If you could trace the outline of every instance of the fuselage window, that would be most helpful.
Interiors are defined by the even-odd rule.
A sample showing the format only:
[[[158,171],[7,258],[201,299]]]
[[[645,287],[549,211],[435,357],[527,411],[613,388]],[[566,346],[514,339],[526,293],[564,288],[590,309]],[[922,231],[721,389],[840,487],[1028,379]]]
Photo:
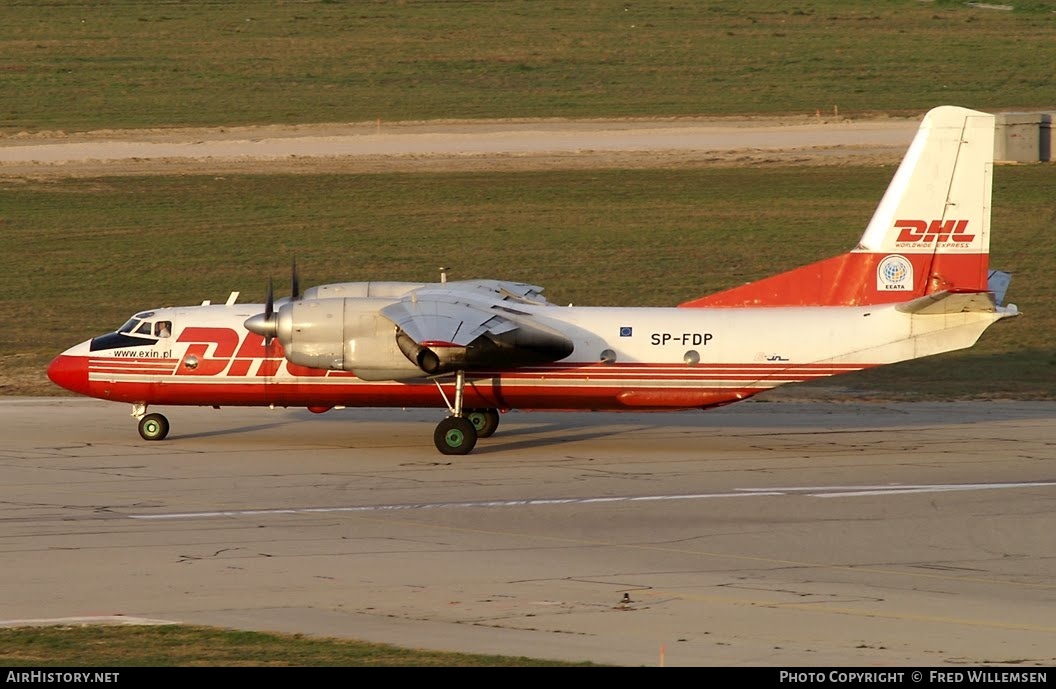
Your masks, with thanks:
[[[168,338],[171,334],[171,321],[158,321],[155,326],[155,336],[161,338]]]

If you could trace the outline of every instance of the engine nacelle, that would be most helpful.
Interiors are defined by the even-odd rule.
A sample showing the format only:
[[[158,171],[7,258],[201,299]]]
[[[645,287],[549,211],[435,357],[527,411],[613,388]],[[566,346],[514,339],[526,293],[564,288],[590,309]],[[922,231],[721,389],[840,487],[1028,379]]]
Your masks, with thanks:
[[[468,345],[462,346],[446,343],[418,343],[401,330],[396,333],[396,342],[407,359],[413,362],[424,372],[433,375],[462,370],[472,371],[476,370],[499,369],[553,362],[569,356],[575,350],[572,342],[562,335],[536,323],[530,326],[523,324],[517,328],[498,335],[487,333],[478,337]]]
[[[423,371],[407,359],[396,343],[396,325],[380,314],[380,309],[394,302],[392,298],[319,298],[294,301],[285,304],[276,312],[276,337],[284,347],[286,359],[293,363],[311,368],[352,371],[363,380],[386,380],[422,377]]]

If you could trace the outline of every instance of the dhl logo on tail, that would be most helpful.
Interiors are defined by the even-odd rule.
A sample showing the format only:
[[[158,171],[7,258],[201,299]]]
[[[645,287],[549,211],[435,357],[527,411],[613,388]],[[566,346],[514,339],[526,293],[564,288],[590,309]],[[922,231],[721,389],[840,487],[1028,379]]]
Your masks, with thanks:
[[[915,246],[935,244],[942,246],[956,245],[965,247],[975,239],[976,234],[966,234],[968,220],[933,220],[929,222],[921,220],[897,220],[895,226],[900,232],[896,240],[896,246],[900,248]]]

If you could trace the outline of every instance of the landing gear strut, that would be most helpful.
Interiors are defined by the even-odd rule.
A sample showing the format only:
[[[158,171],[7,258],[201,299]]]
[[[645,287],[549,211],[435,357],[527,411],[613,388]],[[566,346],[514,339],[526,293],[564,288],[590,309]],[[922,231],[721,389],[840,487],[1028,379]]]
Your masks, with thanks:
[[[447,455],[465,455],[472,451],[478,438],[490,437],[495,431],[499,422],[499,414],[497,409],[474,409],[464,410],[463,405],[465,382],[465,372],[460,370],[456,372],[454,405],[450,403],[438,381],[436,384],[449,408],[450,415],[439,423],[434,433],[434,443],[440,452]]]
[[[439,423],[434,433],[434,443],[440,452],[447,455],[465,455],[472,451],[479,435],[473,423],[463,415],[462,405],[464,396],[465,374],[464,370],[458,370],[456,374],[456,385],[454,405],[448,404],[451,415]],[[437,386],[443,396],[443,391],[438,381]],[[445,402],[448,400],[444,395]]]

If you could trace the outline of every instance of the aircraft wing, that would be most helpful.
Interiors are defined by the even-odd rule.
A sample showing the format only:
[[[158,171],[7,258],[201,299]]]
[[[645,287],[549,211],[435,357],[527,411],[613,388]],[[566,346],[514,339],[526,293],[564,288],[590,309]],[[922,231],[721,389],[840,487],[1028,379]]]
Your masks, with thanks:
[[[562,334],[538,322],[526,305],[542,305],[547,303],[541,296],[542,288],[526,284],[488,280],[473,280],[427,286],[413,291],[399,301],[381,309],[381,314],[396,324],[399,329],[397,339],[403,353],[428,373],[437,374],[459,369],[472,370],[491,368],[507,368],[559,360],[572,353],[573,343]]]
[[[441,343],[452,345],[467,346],[485,333],[502,334],[516,328],[517,324],[493,311],[491,305],[471,302],[457,295],[413,295],[383,309],[381,313],[400,327],[403,332],[419,343]]]
[[[514,305],[523,303],[547,304],[541,297],[542,287],[494,280],[473,280],[432,285],[415,290],[396,303],[382,309],[382,314],[397,324],[406,334],[419,343],[438,342],[466,346],[485,333],[499,335],[517,328],[519,324],[511,319],[515,315],[529,315]]]

